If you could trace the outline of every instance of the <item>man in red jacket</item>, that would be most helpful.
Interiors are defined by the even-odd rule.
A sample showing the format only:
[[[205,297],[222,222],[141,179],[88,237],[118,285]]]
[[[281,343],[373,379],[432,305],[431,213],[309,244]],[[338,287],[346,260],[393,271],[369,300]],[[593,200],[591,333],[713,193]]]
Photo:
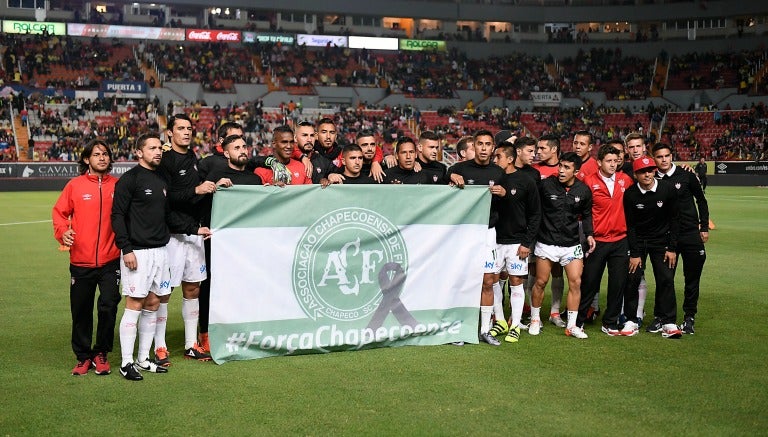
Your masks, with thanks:
[[[108,375],[111,371],[107,356],[113,347],[117,308],[121,298],[118,287],[120,272],[119,262],[120,252],[116,246],[110,218],[116,181],[109,173],[112,167],[112,153],[104,142],[95,140],[85,146],[79,161],[81,175],[74,178],[66,185],[52,211],[55,238],[62,244],[70,248],[70,270],[71,274],[70,301],[72,320],[72,347],[78,362],[72,371],[72,375],[85,375],[93,366],[97,375]],[[93,308],[97,285],[100,291],[97,303],[98,322],[96,332],[96,343],[92,348]]]

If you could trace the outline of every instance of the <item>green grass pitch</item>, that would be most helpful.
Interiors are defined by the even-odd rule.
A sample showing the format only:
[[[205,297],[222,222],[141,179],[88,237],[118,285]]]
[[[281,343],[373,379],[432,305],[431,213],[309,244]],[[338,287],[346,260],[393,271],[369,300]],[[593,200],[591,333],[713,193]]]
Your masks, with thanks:
[[[74,377],[69,374],[75,360],[69,345],[68,254],[57,250],[49,218],[57,193],[0,193],[0,406],[0,435],[150,434],[167,435],[215,433],[221,435],[666,435],[741,435],[766,433],[768,333],[765,272],[768,259],[768,190],[760,188],[711,187],[707,193],[716,230],[711,232],[695,335],[672,341],[644,332],[633,338],[611,338],[599,332],[599,325],[587,326],[588,340],[577,342],[549,324],[538,338],[524,333],[519,344],[390,348],[366,351],[265,359],[221,365],[181,360],[183,336],[179,296],[172,297],[168,329],[173,365],[167,375],[146,374],[144,382],[127,382],[116,373],[120,348],[111,354],[113,375]],[[677,271],[678,297],[682,289],[682,271]],[[648,309],[652,309],[653,285],[651,279]]]

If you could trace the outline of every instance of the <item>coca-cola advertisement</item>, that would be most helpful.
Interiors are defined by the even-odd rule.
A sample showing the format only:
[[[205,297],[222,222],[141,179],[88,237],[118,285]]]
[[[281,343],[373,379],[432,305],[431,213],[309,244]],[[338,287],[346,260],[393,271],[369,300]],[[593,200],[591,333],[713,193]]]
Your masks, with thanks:
[[[186,38],[188,41],[205,42],[229,42],[236,43],[241,42],[241,31],[225,30],[193,29],[187,29]]]

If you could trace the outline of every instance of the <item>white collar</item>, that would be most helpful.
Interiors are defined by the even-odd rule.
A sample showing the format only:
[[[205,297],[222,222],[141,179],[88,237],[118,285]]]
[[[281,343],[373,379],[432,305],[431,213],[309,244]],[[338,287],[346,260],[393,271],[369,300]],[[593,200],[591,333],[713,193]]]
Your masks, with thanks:
[[[637,185],[641,193],[644,194],[648,192],[649,191],[651,191],[655,193],[658,186],[658,179],[657,181],[654,177],[654,183],[652,187],[648,190],[644,190],[640,184],[638,183]]]
[[[665,173],[660,172],[662,171],[657,171],[658,175],[661,177],[665,176],[669,176],[671,177],[674,173],[677,167],[673,162],[672,165],[669,170]]]

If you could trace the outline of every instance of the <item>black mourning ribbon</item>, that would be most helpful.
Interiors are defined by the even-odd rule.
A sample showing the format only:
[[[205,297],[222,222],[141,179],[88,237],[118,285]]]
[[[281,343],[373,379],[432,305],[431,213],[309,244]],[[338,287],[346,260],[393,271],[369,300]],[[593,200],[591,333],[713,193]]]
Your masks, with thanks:
[[[407,309],[403,304],[399,297],[404,286],[406,275],[400,264],[393,262],[385,264],[378,274],[378,279],[382,294],[382,300],[372,316],[367,328],[375,330],[382,326],[387,316],[392,313],[401,325],[417,326],[418,322]],[[394,273],[393,274],[390,280],[390,273]]]

